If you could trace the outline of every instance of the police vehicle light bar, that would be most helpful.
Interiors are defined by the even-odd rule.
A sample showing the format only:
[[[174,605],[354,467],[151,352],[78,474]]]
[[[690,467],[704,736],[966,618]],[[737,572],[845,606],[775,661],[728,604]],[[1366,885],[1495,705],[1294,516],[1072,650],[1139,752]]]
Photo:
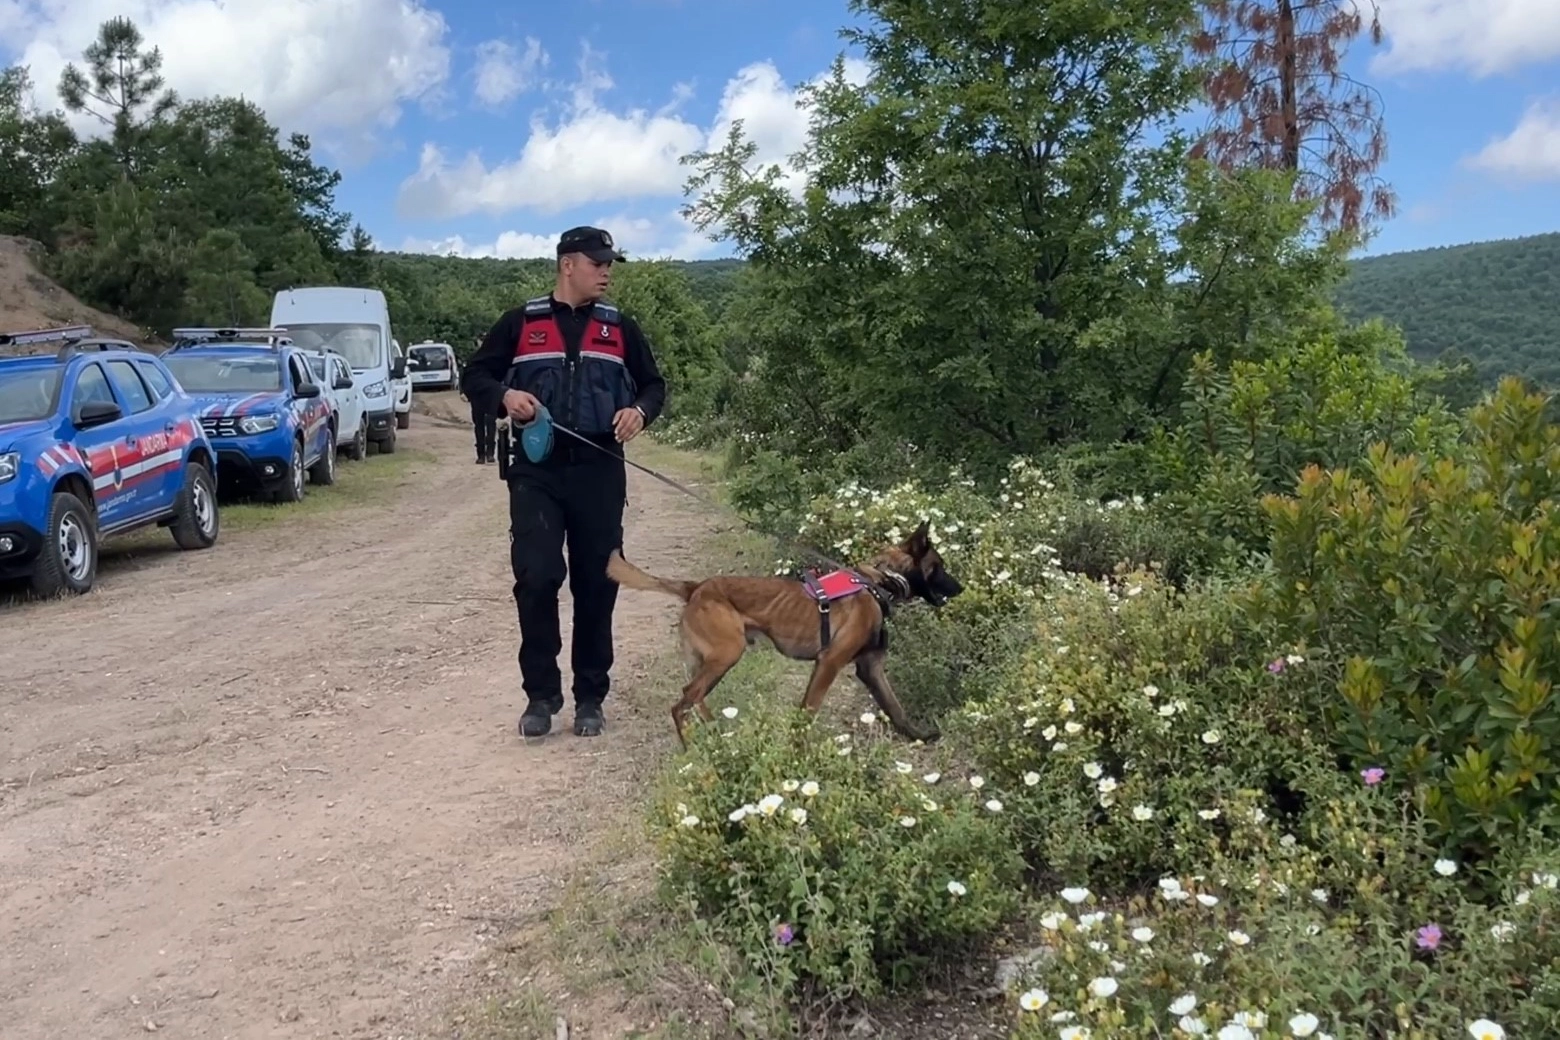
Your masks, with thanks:
[[[86,338],[93,334],[93,328],[86,324],[8,333],[0,333],[0,345],[12,345],[19,346],[68,341]]]
[[[251,328],[247,327],[229,328],[201,327],[187,327],[173,329],[173,335],[176,339],[206,341],[282,337],[287,335],[287,330],[283,328]]]

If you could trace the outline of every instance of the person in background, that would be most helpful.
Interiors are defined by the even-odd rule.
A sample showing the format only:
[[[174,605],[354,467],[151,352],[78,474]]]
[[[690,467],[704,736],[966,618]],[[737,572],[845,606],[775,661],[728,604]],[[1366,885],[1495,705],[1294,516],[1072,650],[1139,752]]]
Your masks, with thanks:
[[[614,657],[612,625],[618,586],[604,573],[611,552],[622,549],[626,480],[623,446],[657,418],[663,409],[667,387],[638,322],[603,301],[615,262],[624,261],[606,230],[579,226],[563,233],[557,245],[556,280],[552,292],[502,313],[466,367],[461,384],[469,397],[499,393],[502,409],[517,426],[532,420],[543,405],[557,424],[584,436],[589,445],[558,432],[551,454],[542,463],[529,462],[513,436],[507,478],[510,501],[511,561],[521,637],[518,659],[527,705],[518,723],[522,737],[546,735],[565,702],[557,657],[561,650],[558,596],[566,572],[573,601],[572,671],[575,708],[572,732],[579,736],[599,736],[605,725],[603,707]]]
[[[469,394],[464,388],[465,379],[462,375],[460,398],[469,402],[475,436],[476,464],[490,464],[496,461],[496,424],[501,405],[498,394]],[[481,338],[474,338],[474,345],[480,350]]]

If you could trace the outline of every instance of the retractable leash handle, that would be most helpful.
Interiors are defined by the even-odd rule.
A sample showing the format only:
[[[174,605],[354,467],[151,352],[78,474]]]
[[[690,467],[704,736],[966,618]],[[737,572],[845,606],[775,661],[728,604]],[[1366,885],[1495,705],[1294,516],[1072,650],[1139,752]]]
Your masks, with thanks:
[[[532,420],[521,425],[519,435],[521,447],[529,461],[536,465],[550,457],[555,442],[554,427],[549,410],[539,402]]]

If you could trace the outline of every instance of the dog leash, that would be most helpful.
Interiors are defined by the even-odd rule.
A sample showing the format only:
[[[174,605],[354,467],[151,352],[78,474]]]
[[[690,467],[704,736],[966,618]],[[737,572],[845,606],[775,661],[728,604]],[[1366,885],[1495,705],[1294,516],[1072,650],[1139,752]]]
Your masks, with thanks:
[[[748,519],[724,504],[649,467],[622,456],[554,420],[545,406],[540,406],[532,420],[520,426],[522,442],[536,447],[536,457],[532,458],[532,451],[526,449],[526,455],[534,462],[542,462],[551,452],[552,442],[551,431],[558,431],[604,455],[620,460],[681,493],[733,517],[754,533],[764,533]],[[773,536],[784,545],[796,549],[835,570],[849,571],[854,569],[786,536]],[[506,420],[505,452],[509,450],[507,431],[513,420]]]

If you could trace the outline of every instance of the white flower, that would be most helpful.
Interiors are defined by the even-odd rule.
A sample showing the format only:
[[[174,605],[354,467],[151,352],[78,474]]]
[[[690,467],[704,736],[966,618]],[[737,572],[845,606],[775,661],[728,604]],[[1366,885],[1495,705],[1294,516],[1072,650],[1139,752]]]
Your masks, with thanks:
[[[1158,707],[1157,712],[1161,717],[1169,718],[1176,714],[1176,709],[1174,704],[1163,704]]]
[[[910,774],[913,770],[913,765],[909,763],[898,761],[896,761],[895,766],[896,770],[902,774]]]
[[[1311,889],[1310,895],[1316,902],[1324,904],[1328,902],[1329,894],[1325,889],[1319,888]]]
[[[1205,907],[1211,908],[1216,905],[1219,901],[1217,897],[1208,893],[1198,893],[1196,897],[1197,901]]]
[[[938,803],[931,799],[923,796],[922,801],[923,809],[928,812],[934,812],[938,810]]]
[[[968,782],[973,789],[978,790],[984,786],[985,781],[980,775],[974,775],[968,778]]]
[[[809,798],[814,797],[818,794],[820,789],[817,782],[809,780],[801,785],[800,792],[803,796]]]
[[[1206,821],[1211,821],[1220,817],[1220,809],[1213,809],[1198,810],[1199,817]]]
[[[750,811],[754,811],[752,806],[744,805],[734,810],[728,814],[728,820],[739,823],[743,821]]]
[[[1156,685],[1148,684],[1141,689],[1145,696],[1151,699],[1157,696],[1160,691]]]
[[[1102,999],[1108,998],[1117,992],[1119,985],[1115,978],[1108,976],[1094,978],[1089,984],[1089,990],[1093,996]]]
[[[1255,1040],[1255,1034],[1245,1026],[1237,1023],[1232,1023],[1221,1027],[1216,1036],[1218,1040]]]
[[[1072,714],[1075,710],[1075,705],[1071,696],[1063,699],[1059,706],[1060,710],[1063,714]],[[1068,651],[1068,647],[1063,646],[1058,648],[1058,653],[1064,654]]]
[[[916,825],[917,821],[915,817],[906,815],[900,817],[898,821],[903,828],[912,828]]]
[[[1228,939],[1233,945],[1240,946],[1248,945],[1252,940],[1249,935],[1239,930],[1231,930],[1228,934]]]
[[[1029,771],[1024,774],[1023,781],[1026,786],[1036,786],[1040,781],[1040,774],[1034,771]]]
[[[1065,912],[1057,911],[1053,911],[1047,913],[1040,918],[1040,925],[1047,930],[1059,930],[1064,922],[1068,920],[1068,916]]]
[[[1081,1026],[1066,1026],[1059,1031],[1059,1040],[1089,1040],[1091,1033],[1088,1028]]]
[[[1131,934],[1132,940],[1145,944],[1151,942],[1155,935],[1154,931],[1150,927],[1142,926],[1132,930]]]
[[[1207,1026],[1199,1017],[1187,1015],[1180,1018],[1177,1024],[1179,1029],[1191,1035],[1197,1036],[1204,1035],[1207,1031]]]
[[[864,725],[868,726],[873,725],[877,722],[877,716],[872,712],[868,711],[863,713],[860,717],[859,721]]]
[[[1534,872],[1532,875],[1532,882],[1534,886],[1554,890],[1560,883],[1560,876],[1554,873],[1542,872]]]
[[[1470,1035],[1477,1040],[1505,1040],[1506,1034],[1503,1028],[1498,1024],[1490,1020],[1481,1018],[1470,1023],[1467,1028]]]
[[[738,717],[739,711],[735,706],[728,706],[722,709],[723,716],[728,719],[734,719]]]
[[[1490,935],[1498,942],[1504,943],[1510,941],[1515,932],[1515,925],[1507,921],[1501,921],[1490,928]]]
[[[1043,737],[1047,740],[1054,740],[1058,732],[1056,725],[1049,725],[1041,731]]]
[[[805,825],[807,818],[807,812],[804,808],[798,807],[794,807],[789,812],[789,816],[793,823],[800,825]]]
[[[1133,818],[1138,821],[1146,821],[1151,820],[1154,814],[1154,810],[1146,805],[1138,804],[1131,810]]]
[[[1286,662],[1290,665],[1297,665],[1305,663],[1305,658],[1298,654],[1290,654],[1286,655]]]
[[[993,798],[984,803],[986,809],[991,812],[996,813],[1001,812],[1004,808],[1003,804],[1000,800]]]
[[[1102,794],[1109,794],[1115,791],[1119,786],[1117,781],[1113,778],[1108,776],[1100,779],[1096,785],[1098,791]]]
[[[1104,941],[1094,940],[1087,943],[1088,948],[1097,953],[1103,954],[1108,953],[1110,949],[1110,945]]]
[[[689,827],[697,826],[700,822],[699,816],[689,814],[683,816],[680,821],[680,826]]]
[[[1235,1014],[1232,1019],[1233,1023],[1255,1029],[1263,1029],[1267,1022],[1266,1013],[1241,1011]]]
[[[1289,1019],[1288,1024],[1292,1035],[1296,1037],[1310,1037],[1317,1031],[1320,1025],[1319,1019],[1315,1015],[1308,1013],[1299,1013]]]
[[[1160,878],[1157,883],[1159,888],[1165,893],[1178,892],[1182,890],[1182,885],[1178,878],[1172,877]]]
[[[1103,911],[1099,911],[1080,914],[1078,921],[1078,928],[1080,932],[1088,932],[1096,925],[1103,921],[1106,915]]]
[[[925,774],[922,778],[925,783],[930,784],[936,784],[940,779],[940,773],[935,771]]]
[[[776,794],[770,794],[763,797],[758,804],[758,809],[764,816],[773,816],[778,810],[783,802],[783,797]]]
[[[1083,726],[1077,722],[1069,720],[1064,725],[1062,730],[1069,735],[1076,735],[1083,731]]]
[[[1176,1016],[1188,1015],[1197,1006],[1197,999],[1194,993],[1186,993],[1175,999],[1168,1007],[1169,1013]]]
[[[786,779],[781,786],[782,791],[788,793],[795,792],[799,786],[799,781],[792,779]]]
[[[1457,865],[1454,861],[1443,858],[1437,860],[1432,868],[1443,877],[1449,877],[1454,875],[1458,869]]]
[[[1201,951],[1194,951],[1190,958],[1197,967],[1205,967],[1212,963],[1212,958]]]
[[[1089,894],[1089,890],[1085,887],[1070,887],[1062,889],[1059,895],[1067,902],[1075,905],[1080,904],[1088,898]]]
[[[1103,768],[1100,763],[1091,761],[1083,766],[1083,771],[1086,777],[1092,780],[1098,780],[1103,774]]]
[[[954,896],[959,897],[967,894],[967,889],[965,885],[955,880],[950,880],[947,884],[947,891]]]
[[[1066,751],[1068,746],[1066,742],[1058,741],[1051,746],[1052,753],[1060,753]]]
[[[1218,730],[1213,729],[1202,732],[1201,738],[1202,742],[1208,745],[1213,745],[1217,744],[1221,741],[1222,736]]]
[[[1044,989],[1035,988],[1027,991],[1020,995],[1019,1004],[1025,1011],[1037,1011],[1043,1008],[1049,1001],[1049,996]]]

